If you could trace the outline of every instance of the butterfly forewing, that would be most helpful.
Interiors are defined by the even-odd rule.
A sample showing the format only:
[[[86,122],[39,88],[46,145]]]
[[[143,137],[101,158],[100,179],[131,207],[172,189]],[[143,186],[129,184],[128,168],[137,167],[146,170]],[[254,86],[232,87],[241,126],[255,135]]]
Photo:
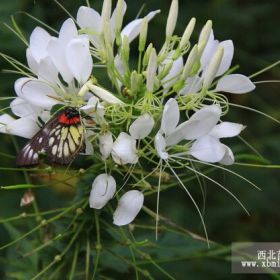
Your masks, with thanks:
[[[81,150],[85,148],[84,139],[84,129],[78,111],[73,108],[67,108],[62,112],[58,113],[55,117],[45,124],[45,125],[24,147],[18,155],[16,161],[17,165],[26,166],[35,165],[39,163],[40,153],[46,153],[48,161],[61,164],[69,164],[73,159]]]

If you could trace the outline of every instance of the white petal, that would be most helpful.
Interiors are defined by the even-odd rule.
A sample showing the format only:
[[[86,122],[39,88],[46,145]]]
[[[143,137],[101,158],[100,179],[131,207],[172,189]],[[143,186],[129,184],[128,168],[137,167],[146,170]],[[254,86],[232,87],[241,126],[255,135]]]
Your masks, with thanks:
[[[106,133],[99,136],[99,145],[100,153],[102,154],[102,158],[105,159],[107,159],[109,156],[112,150],[113,146],[113,139],[111,131]]]
[[[73,79],[73,75],[69,68],[69,67],[66,60],[65,51],[66,46],[62,45],[60,41],[56,38],[54,38],[49,42],[48,47],[48,52],[52,60],[54,65],[55,65],[62,77],[65,82],[70,83]]]
[[[213,137],[209,136],[203,136],[194,142],[189,152],[192,156],[202,161],[213,163],[218,162],[224,157],[226,151],[224,145],[219,142],[219,140]]]
[[[202,124],[201,126],[201,121],[195,120],[189,120],[191,121],[186,121],[178,126],[171,134],[166,137],[166,142],[167,146],[175,145],[177,144],[184,139],[191,140],[197,139],[197,138],[201,136],[202,132],[201,131]]]
[[[120,55],[116,55],[115,59],[114,60],[115,67],[116,67],[120,74],[124,75],[125,71],[125,64],[121,56]]]
[[[7,125],[15,121],[15,119],[9,115],[7,114],[2,114],[4,115],[0,115],[0,132],[2,133],[6,133],[6,125]]]
[[[246,127],[241,124],[229,122],[222,122],[214,127],[209,133],[209,135],[210,135],[217,138],[222,138],[233,137],[239,135],[240,133],[240,132]]]
[[[133,164],[137,163],[138,159],[138,157],[136,147],[136,140],[126,133],[122,132],[115,141],[113,145],[112,151],[112,155],[113,159],[117,164],[121,164],[124,165],[129,163]]]
[[[100,34],[102,30],[102,26],[101,17],[99,13],[93,9],[88,7],[83,6],[79,8],[77,15],[77,21],[79,26],[84,29],[89,29],[89,32],[87,32],[91,35],[90,37],[96,47],[99,47],[100,43],[99,36],[99,32]]]
[[[84,111],[88,116],[90,116],[96,120],[94,121],[98,121],[99,118],[103,119],[105,112],[104,106],[100,104],[100,100],[96,97],[94,95],[93,97],[91,93],[89,95],[90,97],[87,103],[87,104],[80,108],[80,110]]]
[[[140,191],[134,190],[133,190],[126,192],[120,199],[117,208],[114,213],[113,218],[113,223],[116,225],[121,226],[126,225],[132,222],[140,211],[143,205],[144,199],[144,195]]]
[[[225,152],[226,150],[224,157],[218,162],[225,165],[232,165],[234,162],[234,157],[233,153],[231,149],[225,145],[223,145],[225,149]]]
[[[162,135],[161,133],[157,133],[155,137],[155,146],[157,153],[160,158],[164,160],[168,159],[168,154],[165,149],[166,149],[166,143],[165,139]]]
[[[223,92],[227,92],[231,93],[240,94],[250,92],[254,90],[255,86],[248,77],[245,76],[240,74],[231,74],[225,76],[220,79],[219,80],[216,88],[215,91],[218,92],[222,91]]]
[[[114,196],[116,189],[116,182],[114,178],[113,177],[106,174],[99,174],[95,179],[92,185],[92,189],[90,193],[89,202],[90,207],[96,209],[100,209],[104,207],[110,199]]]
[[[63,24],[60,30],[59,35],[59,39],[64,46],[65,46],[73,39],[78,36],[78,32],[76,26],[74,22],[71,18],[68,18]]]
[[[37,124],[33,119],[27,118],[14,119],[5,113],[4,115],[0,116],[0,132],[4,133],[18,136],[23,137],[29,139],[34,136],[39,129],[38,125]]]
[[[22,88],[27,82],[31,81],[35,81],[37,79],[24,78],[20,78],[16,80],[14,85],[14,89],[17,95],[20,97],[22,96]]]
[[[49,87],[46,83],[39,81],[31,80],[27,82],[22,86],[22,92],[21,97],[27,100],[27,101],[35,106],[43,108],[49,109],[54,105],[58,103],[58,101],[51,97],[57,97],[57,95],[51,87]]]
[[[48,55],[47,51],[47,47],[49,42],[51,39],[51,37],[49,33],[42,28],[40,27],[36,27],[31,34],[30,39],[30,51],[34,59],[39,63],[41,59],[47,56]]]
[[[129,38],[129,42],[133,41],[139,34],[141,29],[141,25],[143,20],[143,18],[139,19],[137,19],[132,21],[127,25],[124,28],[121,33],[122,38],[123,37],[126,36]],[[158,10],[156,11],[151,12],[146,16],[148,20],[149,22],[156,14],[160,12],[160,10]]]
[[[42,59],[39,64],[38,67],[38,76],[43,79],[53,84],[56,84],[58,80],[58,71],[54,64],[53,63],[50,57],[45,57],[47,58]]]
[[[230,68],[233,57],[234,52],[234,48],[232,40],[226,40],[228,41],[224,41],[220,43],[219,42],[219,46],[222,46],[224,50],[223,58],[222,59],[221,64],[217,73],[216,76],[220,76],[222,75]]]
[[[186,123],[181,124],[178,128],[178,129],[182,129],[181,127],[183,127],[183,133],[185,139],[188,140],[193,140],[205,135],[210,132],[217,123],[219,121],[221,114],[221,108],[217,105],[210,105],[204,107],[198,111],[194,113]]]
[[[36,61],[31,52],[30,48],[27,48],[26,53],[27,62],[29,67],[34,74],[37,74],[38,72],[38,67],[39,62]]]
[[[66,49],[66,59],[69,67],[73,75],[77,80],[80,84],[84,84],[87,81],[91,74],[93,65],[92,58],[89,49],[89,43],[87,40],[83,39],[73,39],[68,45]]]
[[[30,103],[29,103],[25,100],[19,97],[16,98],[10,103],[10,107],[14,115],[15,115],[19,117],[25,117],[33,119],[36,119],[37,117],[33,108]]]
[[[205,70],[207,67],[211,59],[214,55],[218,47],[219,42],[218,41],[214,39],[214,35],[213,30],[210,34],[208,41],[204,50],[200,61],[201,63],[201,69]]]
[[[135,139],[142,139],[148,136],[152,130],[155,122],[154,123],[154,119],[150,115],[146,113],[146,114],[139,116],[131,125],[129,129],[129,132],[131,136]]]
[[[174,98],[170,98],[167,102],[164,107],[161,124],[161,130],[167,135],[171,134],[175,129],[179,121],[180,116],[179,107],[177,102]]]
[[[91,8],[85,6],[81,6],[78,11],[77,16],[77,21],[80,27],[85,28],[90,28],[98,33],[101,32],[101,17],[99,13],[95,10]]]

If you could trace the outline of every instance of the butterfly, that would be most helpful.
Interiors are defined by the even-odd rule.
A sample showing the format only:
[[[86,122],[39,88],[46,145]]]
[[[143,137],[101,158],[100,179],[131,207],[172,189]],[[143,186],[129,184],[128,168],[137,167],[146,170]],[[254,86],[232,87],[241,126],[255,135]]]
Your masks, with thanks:
[[[43,126],[29,141],[22,149],[17,156],[16,163],[19,166],[30,166],[39,164],[40,154],[46,154],[48,161],[54,163],[65,165],[69,164],[79,153],[80,151],[85,150],[85,131],[80,114],[76,108],[72,107],[68,107],[61,111],[60,111]]]

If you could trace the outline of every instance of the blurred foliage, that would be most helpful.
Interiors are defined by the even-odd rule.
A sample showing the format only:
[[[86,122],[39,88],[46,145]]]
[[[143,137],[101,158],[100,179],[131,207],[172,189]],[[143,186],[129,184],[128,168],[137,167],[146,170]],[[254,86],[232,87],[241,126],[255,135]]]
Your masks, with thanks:
[[[250,75],[280,59],[280,47],[279,20],[280,0],[192,0],[180,1],[179,19],[176,32],[182,35],[185,25],[191,17],[196,17],[198,21],[194,37],[197,38],[200,29],[208,18],[213,20],[215,35],[220,40],[232,39],[235,45],[234,63],[240,65],[240,72]],[[251,214],[249,218],[231,198],[214,185],[207,183],[207,196],[205,217],[210,239],[226,245],[225,250],[228,255],[231,242],[238,241],[279,241],[279,226],[280,222],[279,201],[280,174],[276,170],[234,166],[232,170],[236,171],[252,181],[262,188],[262,193],[252,189],[247,183],[217,170],[212,177],[230,188],[245,203]],[[205,245],[170,233],[163,236],[157,243],[154,239],[154,231],[149,232],[139,232],[140,241],[148,237],[156,244],[153,252],[152,247],[147,248],[146,253],[157,255],[161,258],[173,258],[173,262],[162,262],[162,266],[177,279],[260,279],[273,279],[273,275],[233,275],[230,271],[230,262],[221,254],[215,254],[215,245],[209,251]],[[273,164],[279,164],[280,153],[279,144],[279,126],[270,120],[252,112],[233,107],[227,119],[236,122],[240,122],[248,126],[243,135],[246,140],[251,144],[268,160]],[[31,31],[38,24],[22,12],[28,12],[56,29],[68,15],[54,2],[49,0],[11,0],[0,2],[0,21],[10,24],[10,16],[14,15],[18,23],[28,38]],[[202,233],[202,229],[198,216],[189,200],[178,187],[161,194],[160,213],[182,227]],[[279,102],[280,84],[274,83],[259,84],[257,90],[249,95],[229,97],[232,102],[255,108],[280,119]],[[142,14],[159,8],[163,11],[149,24],[149,38],[157,46],[161,45],[164,35],[164,26],[168,12],[170,1],[134,1],[128,0],[128,11],[124,21],[132,20],[143,7]],[[0,36],[0,51],[25,62],[25,46],[1,23]],[[11,192],[0,190],[0,218],[9,217],[22,213],[18,202],[24,191]],[[110,279],[130,279],[134,279],[135,274],[125,262],[120,263],[113,255],[120,253],[121,248],[112,248],[114,254],[104,254],[100,262],[109,269],[116,269],[120,272],[112,274]],[[48,188],[37,192],[40,209],[49,209],[62,206],[69,198]],[[14,166],[14,158],[2,155],[3,152],[14,156],[16,152],[11,136],[1,135],[0,158],[0,167]],[[24,227],[21,223],[10,223],[0,229],[1,245],[17,237],[28,225],[28,221]],[[14,275],[11,267],[6,268],[10,273],[8,277],[1,274],[8,259],[18,258],[17,246],[14,250],[0,251],[0,279],[24,279],[21,275]],[[13,82],[17,77],[13,75],[0,74],[0,96],[14,95]],[[1,185],[10,185],[24,182],[22,173],[0,170]],[[17,264],[21,264],[20,270],[24,271],[28,267],[28,272],[24,274],[27,279],[31,279],[38,261],[35,257],[21,259]],[[81,0],[64,0],[60,2],[74,17],[78,7],[86,4]],[[271,80],[280,80],[280,66],[254,79],[254,81]],[[143,260],[143,268],[148,269],[155,279],[167,279],[162,273]],[[251,152],[241,140],[233,150],[243,153]],[[194,196],[202,203],[197,181],[192,181],[189,186],[193,190],[198,189]],[[28,241],[20,241],[26,252],[32,248],[32,238]],[[93,7],[101,11],[102,1],[94,0]],[[154,209],[156,202],[150,199],[146,205]],[[8,68],[3,58],[0,62],[0,69]],[[144,213],[139,218],[147,218]],[[204,252],[199,254],[194,252]]]

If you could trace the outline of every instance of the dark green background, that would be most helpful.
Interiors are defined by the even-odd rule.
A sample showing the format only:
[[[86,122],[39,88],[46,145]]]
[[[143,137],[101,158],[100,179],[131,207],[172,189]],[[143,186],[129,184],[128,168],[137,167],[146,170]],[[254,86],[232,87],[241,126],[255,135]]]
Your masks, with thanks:
[[[197,25],[193,38],[193,42],[197,38],[199,30],[207,19],[213,19],[215,36],[220,40],[233,39],[235,47],[234,64],[240,64],[239,72],[249,75],[280,59],[280,1],[246,0],[191,0],[185,1],[181,0],[179,17],[176,32],[182,35],[185,25],[191,17],[197,17]],[[237,241],[280,241],[280,192],[279,187],[280,175],[278,170],[233,167],[234,170],[250,179],[262,188],[262,192],[256,191],[243,181],[237,179],[222,172],[216,172],[214,177],[227,186],[241,199],[250,211],[251,217],[247,216],[229,196],[214,185],[207,184],[207,198],[205,218],[210,238],[220,243],[227,244]],[[280,153],[279,142],[279,125],[264,117],[244,110],[233,108],[225,120],[243,123],[249,127],[243,132],[244,138],[249,142],[267,159],[274,164],[279,164]],[[257,275],[231,275],[230,270],[230,262],[214,257],[206,257],[170,263],[165,267],[178,279],[245,279],[269,279],[273,276]],[[68,17],[53,1],[14,0],[0,1],[0,21],[9,23],[9,16],[19,11],[26,11],[30,13],[56,29]],[[180,225],[202,234],[199,218],[188,198],[178,189],[161,194],[161,213]],[[259,84],[253,93],[240,96],[229,96],[231,101],[246,106],[250,106],[272,115],[280,120],[279,102],[280,98],[280,83]],[[144,8],[143,15],[152,10],[160,8],[163,12],[155,18],[149,26],[149,38],[156,46],[160,46],[163,40],[170,1],[162,1],[148,0]],[[25,63],[25,46],[1,24],[0,33],[0,51],[17,58]],[[0,217],[8,217],[20,212],[19,205],[20,192],[9,192],[0,191]],[[1,73],[0,80],[0,96],[14,95],[13,82],[18,77]],[[0,185],[9,185],[22,182],[22,176],[14,172],[6,172],[0,171]],[[146,1],[129,1],[125,21],[132,20]],[[26,16],[18,14],[16,18],[27,36],[37,24]],[[15,155],[13,145],[9,136],[0,135],[0,151]],[[267,80],[280,80],[280,68],[278,67],[254,79],[254,81]],[[78,6],[86,3],[82,1],[75,1],[66,0],[61,2],[75,17]],[[249,149],[239,140],[235,138],[233,150],[237,152],[248,153]],[[14,166],[14,160],[1,156],[0,161],[0,166]],[[8,238],[6,232],[1,228],[1,243]],[[102,1],[95,0],[93,7],[101,10]],[[1,59],[0,69],[8,67]],[[191,187],[198,188],[197,183],[193,182]],[[51,202],[41,201],[51,207]],[[201,201],[198,190],[197,199]],[[154,206],[156,201],[149,203]]]

